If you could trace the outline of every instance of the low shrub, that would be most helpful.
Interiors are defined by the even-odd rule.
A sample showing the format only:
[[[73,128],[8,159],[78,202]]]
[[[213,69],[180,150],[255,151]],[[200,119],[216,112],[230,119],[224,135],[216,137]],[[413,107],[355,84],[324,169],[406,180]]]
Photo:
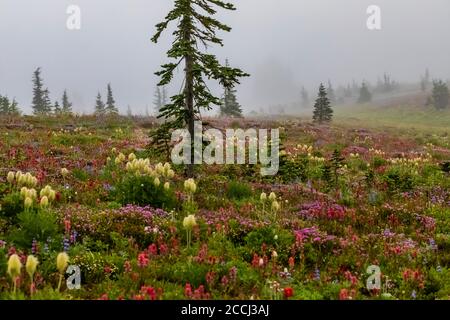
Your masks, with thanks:
[[[242,200],[248,198],[250,198],[253,194],[251,187],[248,184],[235,181],[233,181],[229,183],[227,190],[227,196],[229,199]]]
[[[114,190],[112,190],[112,197],[124,205],[129,204],[144,206],[151,206],[155,208],[161,208],[166,210],[170,210],[176,207],[177,201],[173,190],[164,188],[162,181],[157,186],[154,182],[154,178],[147,175],[134,175],[130,174],[125,176],[116,186]]]

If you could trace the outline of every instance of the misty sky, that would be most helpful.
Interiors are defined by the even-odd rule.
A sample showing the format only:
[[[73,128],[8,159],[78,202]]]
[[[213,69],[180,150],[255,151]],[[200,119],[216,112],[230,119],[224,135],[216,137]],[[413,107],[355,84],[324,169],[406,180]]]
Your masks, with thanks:
[[[238,88],[238,98],[247,111],[295,101],[303,84],[314,93],[320,82],[347,83],[353,79],[374,81],[385,72],[389,72],[395,80],[415,82],[428,66],[433,77],[450,78],[450,0],[234,0],[238,11],[222,13],[217,16],[234,29],[228,34],[222,34],[226,47],[210,49],[223,60],[228,57],[232,65],[243,69],[251,74]],[[156,23],[161,21],[173,4],[171,0],[0,0],[0,94],[16,97],[25,112],[29,112],[32,96],[31,76],[34,69],[42,67],[45,85],[49,87],[52,99],[59,99],[66,87],[77,111],[89,112],[93,111],[96,94],[100,90],[104,96],[107,82],[112,82],[115,97],[123,113],[129,104],[134,112],[144,113],[146,106],[153,112],[152,101],[157,78],[153,73],[167,60],[164,55],[170,44],[170,33],[164,34],[159,44],[155,45],[150,40]],[[373,3],[382,9],[382,31],[369,31],[366,26],[366,8]],[[71,31],[66,28],[66,10],[69,4],[80,5],[82,17],[81,31]],[[182,83],[178,82],[168,89],[171,94],[179,91]],[[210,86],[214,93],[221,94],[220,87]]]

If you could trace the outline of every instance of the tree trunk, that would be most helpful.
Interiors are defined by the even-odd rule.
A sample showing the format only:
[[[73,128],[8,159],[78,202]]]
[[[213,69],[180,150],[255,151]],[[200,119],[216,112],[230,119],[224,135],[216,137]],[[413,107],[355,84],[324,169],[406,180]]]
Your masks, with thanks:
[[[194,89],[193,66],[193,57],[188,54],[184,56],[185,64],[185,103],[187,112],[185,120],[190,134],[191,142],[191,157],[190,162],[187,166],[187,173],[188,177],[194,177],[194,160],[195,156],[194,151],[194,131],[195,127],[194,98]],[[183,24],[185,29],[184,32],[184,39],[187,43],[191,41],[192,31],[192,25],[191,20],[190,13],[187,13],[184,19],[185,20]]]

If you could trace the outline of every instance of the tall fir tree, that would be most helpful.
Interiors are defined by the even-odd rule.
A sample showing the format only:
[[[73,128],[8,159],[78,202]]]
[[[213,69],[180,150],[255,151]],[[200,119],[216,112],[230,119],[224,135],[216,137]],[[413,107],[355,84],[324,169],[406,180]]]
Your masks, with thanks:
[[[360,90],[360,94],[358,99],[358,103],[367,103],[371,101],[372,99],[372,95],[366,83],[367,82],[363,82],[361,87]]]
[[[433,83],[432,98],[432,102],[436,109],[441,110],[447,108],[449,105],[449,90],[447,85],[444,81],[440,80],[434,80]]]
[[[301,93],[301,106],[304,108],[309,107],[310,103],[308,91],[306,90],[304,86],[302,86]]]
[[[66,90],[64,90],[62,98],[62,111],[64,114],[68,114],[72,113],[72,104],[69,100],[68,95]]]
[[[165,106],[168,102],[168,94],[165,86],[163,86],[162,89],[162,98],[163,106]]]
[[[421,78],[420,87],[421,85],[421,90],[425,92],[428,88],[430,84],[430,76],[429,69],[427,68],[424,75]]]
[[[160,111],[159,117],[166,119],[166,126],[161,126],[160,130],[171,130],[177,128],[187,127],[191,137],[191,146],[194,146],[194,132],[195,122],[203,109],[209,110],[215,105],[220,107],[220,99],[211,94],[205,82],[206,79],[217,80],[224,88],[230,88],[239,83],[239,78],[248,75],[241,70],[221,65],[215,56],[200,50],[202,44],[206,51],[209,45],[223,45],[222,40],[216,36],[217,31],[224,31],[228,32],[232,29],[214,18],[218,8],[229,10],[235,10],[234,4],[219,0],[174,0],[174,6],[167,15],[164,21],[158,24],[156,33],[151,40],[157,43],[161,35],[168,27],[171,22],[177,22],[175,30],[172,34],[174,38],[171,49],[167,52],[167,56],[175,61],[160,66],[162,70],[155,73],[162,78],[158,85],[163,86],[168,84],[172,81],[174,72],[179,65],[184,61],[184,90],[171,98],[171,102],[164,106]],[[194,176],[194,159],[195,153],[191,152],[191,162],[186,166],[188,176]],[[168,135],[156,132],[154,141],[158,144],[158,137],[164,137]]]
[[[99,92],[96,99],[95,112],[96,115],[100,116],[105,114],[106,110],[105,104],[102,99],[100,92]]]
[[[330,80],[328,80],[327,95],[328,98],[331,104],[335,104],[336,102],[336,95],[334,89]]]
[[[330,102],[327,95],[327,91],[322,83],[321,82],[319,89],[318,98],[317,98],[314,106],[313,117],[313,121],[320,124],[324,123],[329,122],[332,120],[333,112]]]
[[[163,107],[167,104],[167,94],[164,86],[162,87],[157,86],[155,90],[154,99],[153,103],[154,103],[156,114],[160,114],[159,113]]]
[[[48,88],[44,88],[43,81],[41,75],[41,69],[37,68],[34,72],[33,77],[33,98],[32,103],[33,113],[37,115],[40,114],[47,114],[51,113],[52,105],[49,96],[49,92]]]
[[[118,114],[118,109],[115,104],[115,100],[113,96],[112,88],[110,82],[107,86],[107,98],[106,105],[105,109],[106,113],[111,114]]]
[[[153,103],[155,106],[156,115],[157,113],[158,115],[164,105],[163,100],[163,96],[160,87],[156,86],[155,93],[153,96]]]
[[[390,92],[394,90],[395,88],[395,81],[392,80],[390,75],[386,73],[385,73],[383,77],[383,92]]]

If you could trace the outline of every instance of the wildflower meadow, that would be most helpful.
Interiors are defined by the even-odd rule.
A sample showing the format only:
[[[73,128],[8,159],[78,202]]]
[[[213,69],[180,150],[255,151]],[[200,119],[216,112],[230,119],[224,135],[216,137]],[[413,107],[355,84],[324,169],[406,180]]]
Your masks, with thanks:
[[[0,299],[132,299],[137,300],[190,299],[448,299],[450,294],[449,259],[450,176],[442,164],[450,154],[448,137],[444,135],[393,134],[375,130],[356,130],[346,125],[316,126],[300,120],[261,120],[267,127],[280,127],[280,155],[279,172],[273,176],[260,176],[258,164],[197,165],[195,178],[186,178],[183,165],[173,165],[149,146],[148,129],[156,125],[144,119],[111,118],[100,121],[93,117],[28,118],[22,117],[1,128],[0,229]],[[213,120],[216,127],[227,127],[227,121]]]
[[[32,1],[0,0],[0,281],[0,304],[23,299],[27,307],[9,306],[3,310],[58,316],[91,314],[79,305],[103,304],[105,311],[144,308],[145,316],[155,317],[158,310],[166,319],[238,318],[259,319],[303,317],[307,304],[315,314],[346,306],[345,316],[365,317],[375,312],[387,314],[379,300],[450,300],[450,82],[449,1],[402,0],[373,2],[342,0],[160,0]],[[58,313],[45,306],[40,313],[31,300],[63,300],[67,307]],[[361,313],[350,300],[366,300]],[[415,303],[417,309],[434,310]]]

